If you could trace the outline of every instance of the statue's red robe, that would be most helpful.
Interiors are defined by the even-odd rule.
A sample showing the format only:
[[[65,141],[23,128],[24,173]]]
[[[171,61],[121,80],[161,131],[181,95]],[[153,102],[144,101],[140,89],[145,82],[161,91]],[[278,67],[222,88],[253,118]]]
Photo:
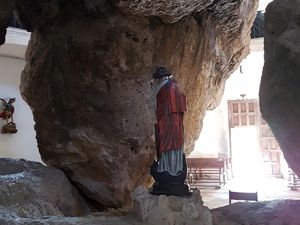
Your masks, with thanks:
[[[175,150],[183,150],[184,137],[183,136],[183,116],[186,109],[186,100],[184,95],[180,91],[176,85],[175,81],[170,80],[161,88],[156,96],[157,108],[156,112],[157,120],[158,135],[159,139],[158,145],[160,156],[163,151]]]

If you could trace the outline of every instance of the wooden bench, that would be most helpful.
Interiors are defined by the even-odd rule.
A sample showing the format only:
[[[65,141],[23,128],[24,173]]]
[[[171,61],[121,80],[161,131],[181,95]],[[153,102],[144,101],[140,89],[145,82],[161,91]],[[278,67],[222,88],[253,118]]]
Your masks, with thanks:
[[[291,189],[292,190],[296,190],[300,189],[300,181],[299,177],[295,174],[291,168],[289,168],[289,185],[288,185]]]
[[[254,201],[258,201],[258,197],[257,192],[234,192],[230,190],[229,191],[229,204],[231,204],[231,201],[234,200],[241,200]]]
[[[187,158],[187,162],[188,172],[187,176],[189,185],[190,184],[191,188],[212,187],[219,188],[226,183],[226,177],[225,173],[226,173],[225,159],[215,158]]]

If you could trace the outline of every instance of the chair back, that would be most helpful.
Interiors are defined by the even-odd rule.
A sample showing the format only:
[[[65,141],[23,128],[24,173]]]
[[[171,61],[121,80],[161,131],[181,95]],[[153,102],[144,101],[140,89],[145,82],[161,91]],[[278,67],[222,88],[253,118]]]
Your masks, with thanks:
[[[231,200],[241,200],[254,201],[258,201],[258,196],[257,192],[236,192],[229,190],[229,204],[231,204]]]

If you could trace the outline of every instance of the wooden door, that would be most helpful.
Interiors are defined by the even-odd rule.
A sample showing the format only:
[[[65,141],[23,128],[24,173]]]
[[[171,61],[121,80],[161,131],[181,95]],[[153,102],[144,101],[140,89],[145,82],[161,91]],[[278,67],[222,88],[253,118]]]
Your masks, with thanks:
[[[282,152],[277,141],[268,125],[262,117],[260,111],[259,104],[257,99],[246,99],[244,100],[229,100],[228,103],[229,127],[231,128],[251,126],[256,126],[257,128],[260,155],[263,163],[263,167],[266,175],[277,177],[282,177],[280,162]],[[247,145],[247,143],[244,144]]]
[[[261,155],[264,163],[264,168],[265,170],[269,176],[282,177],[281,167],[280,164],[280,160],[282,152],[276,139],[273,134],[273,133],[270,128],[261,115],[260,114],[259,133],[259,139]]]

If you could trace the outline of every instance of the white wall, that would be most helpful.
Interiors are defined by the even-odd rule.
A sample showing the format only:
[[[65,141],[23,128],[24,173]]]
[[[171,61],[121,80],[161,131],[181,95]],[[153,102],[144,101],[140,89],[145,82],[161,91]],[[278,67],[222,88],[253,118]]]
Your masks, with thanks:
[[[202,157],[206,158],[215,157],[221,156],[221,154],[225,155],[228,150],[229,146],[228,137],[228,130],[227,107],[227,101],[222,101],[216,109],[211,111],[207,111],[205,117],[203,121],[203,126],[202,131],[198,140],[196,141],[194,151],[188,156],[193,157]]]
[[[265,10],[265,9],[269,3],[273,1],[274,0],[259,0],[259,4],[258,11],[261,11]]]
[[[20,94],[19,88],[20,82],[20,76],[25,64],[25,60],[6,57],[0,56],[0,98],[16,98],[16,102],[13,104],[15,109],[14,118],[18,131],[16,134],[4,134],[0,133],[0,157],[23,158],[34,161],[41,161],[40,155],[38,151],[37,144],[35,136],[34,123],[32,113],[29,107],[22,98]],[[5,123],[1,118],[0,120],[0,129]],[[2,110],[2,103],[1,106]]]
[[[263,42],[263,38],[251,40],[251,53],[241,62],[242,74],[239,68],[234,72],[226,82],[224,93],[220,105],[215,109],[211,111],[207,111],[203,123],[203,127],[198,140],[196,141],[194,151],[188,156],[193,157],[218,157],[219,154],[223,155],[229,152],[229,136],[228,113],[227,101],[232,100],[241,99],[241,94],[246,94],[245,99],[258,99],[259,87],[264,61]]]
[[[244,59],[240,65],[242,72],[239,67],[230,77],[226,82],[224,94],[222,101],[241,99],[241,94],[246,94],[245,99],[259,99],[259,89],[262,72],[264,62],[263,39],[260,39],[255,39],[251,41],[251,51],[249,55]]]
[[[239,68],[234,72],[226,82],[224,93],[220,105],[215,109],[211,111],[207,111],[203,123],[203,128],[199,138],[196,142],[194,150],[190,155],[190,157],[218,157],[220,153],[229,152],[229,141],[228,110],[227,101],[230,100],[242,99],[241,94],[246,94],[245,99],[259,99],[259,89],[264,61],[263,38],[251,40],[251,53],[241,62],[242,73]],[[239,157],[237,149],[240,149],[237,143],[241,143],[244,145],[243,139],[244,135],[248,139],[253,138],[253,140],[249,142],[254,146],[251,146],[252,150],[257,148],[256,157],[258,153],[258,142],[252,137],[257,137],[257,134],[249,128],[246,129],[234,128],[231,132],[232,141],[231,146],[232,153],[237,158]],[[281,156],[281,170],[284,176],[287,177],[287,165],[285,159]],[[242,168],[247,169],[247,167],[240,167],[239,164],[243,164],[245,165],[252,160],[242,160],[238,161],[233,158],[232,159],[238,169]],[[256,168],[258,172],[261,166],[256,162]],[[242,171],[234,171],[237,176]],[[245,159],[249,158],[245,153],[244,158]],[[251,132],[246,135],[245,132]]]

